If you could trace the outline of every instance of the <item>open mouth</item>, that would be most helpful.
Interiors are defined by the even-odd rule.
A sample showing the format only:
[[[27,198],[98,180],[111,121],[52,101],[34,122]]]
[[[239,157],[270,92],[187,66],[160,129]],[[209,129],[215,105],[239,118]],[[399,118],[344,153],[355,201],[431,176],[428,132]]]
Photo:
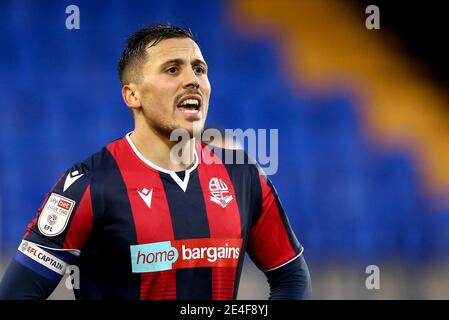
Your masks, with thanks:
[[[195,97],[186,97],[181,100],[181,101],[177,106],[177,107],[181,112],[189,114],[194,114],[199,112],[201,104],[201,100],[199,98]]]

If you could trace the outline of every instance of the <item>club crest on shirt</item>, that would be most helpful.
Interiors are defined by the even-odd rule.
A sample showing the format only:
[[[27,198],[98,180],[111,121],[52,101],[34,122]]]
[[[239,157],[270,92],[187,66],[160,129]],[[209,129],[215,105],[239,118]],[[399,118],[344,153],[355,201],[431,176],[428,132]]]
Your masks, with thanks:
[[[38,224],[39,231],[43,234],[47,236],[55,236],[63,232],[66,227],[69,220],[71,214],[76,202],[72,200],[54,193],[52,193],[48,199],[39,217]]]
[[[216,203],[222,207],[223,208],[224,208],[233,200],[233,196],[229,194],[229,189],[225,182],[224,181],[220,179],[215,177],[210,180],[209,185],[209,189],[211,193],[211,195],[210,200]]]

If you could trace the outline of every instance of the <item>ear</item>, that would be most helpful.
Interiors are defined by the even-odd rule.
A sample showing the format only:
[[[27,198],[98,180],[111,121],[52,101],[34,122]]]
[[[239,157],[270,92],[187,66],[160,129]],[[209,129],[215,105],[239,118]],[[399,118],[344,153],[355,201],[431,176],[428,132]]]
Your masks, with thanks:
[[[122,88],[122,97],[125,103],[129,108],[133,109],[137,109],[141,107],[141,105],[138,94],[137,93],[137,88],[135,84],[133,83],[129,83],[131,84],[124,85]]]

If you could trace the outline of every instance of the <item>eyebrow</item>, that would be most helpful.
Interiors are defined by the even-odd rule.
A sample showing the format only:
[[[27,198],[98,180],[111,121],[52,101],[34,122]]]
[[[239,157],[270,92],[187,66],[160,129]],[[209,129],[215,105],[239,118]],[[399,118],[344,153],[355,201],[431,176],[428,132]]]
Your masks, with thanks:
[[[165,62],[161,65],[161,68],[163,68],[169,65],[174,64],[181,65],[185,63],[185,60],[181,59],[177,58],[179,59],[172,59]],[[207,68],[208,67],[206,63],[202,60],[198,59],[194,59],[191,63],[191,65],[202,65]]]

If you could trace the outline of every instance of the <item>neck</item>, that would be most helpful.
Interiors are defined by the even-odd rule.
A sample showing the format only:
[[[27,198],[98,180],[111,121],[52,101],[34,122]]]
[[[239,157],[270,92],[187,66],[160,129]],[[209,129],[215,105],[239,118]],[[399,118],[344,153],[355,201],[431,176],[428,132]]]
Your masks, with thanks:
[[[144,130],[136,126],[136,128],[130,136],[131,139],[137,149],[143,156],[147,160],[164,169],[172,171],[182,171],[191,167],[194,163],[194,158],[195,138],[192,138],[181,144],[175,141],[170,141],[169,137],[163,136],[152,130]]]

